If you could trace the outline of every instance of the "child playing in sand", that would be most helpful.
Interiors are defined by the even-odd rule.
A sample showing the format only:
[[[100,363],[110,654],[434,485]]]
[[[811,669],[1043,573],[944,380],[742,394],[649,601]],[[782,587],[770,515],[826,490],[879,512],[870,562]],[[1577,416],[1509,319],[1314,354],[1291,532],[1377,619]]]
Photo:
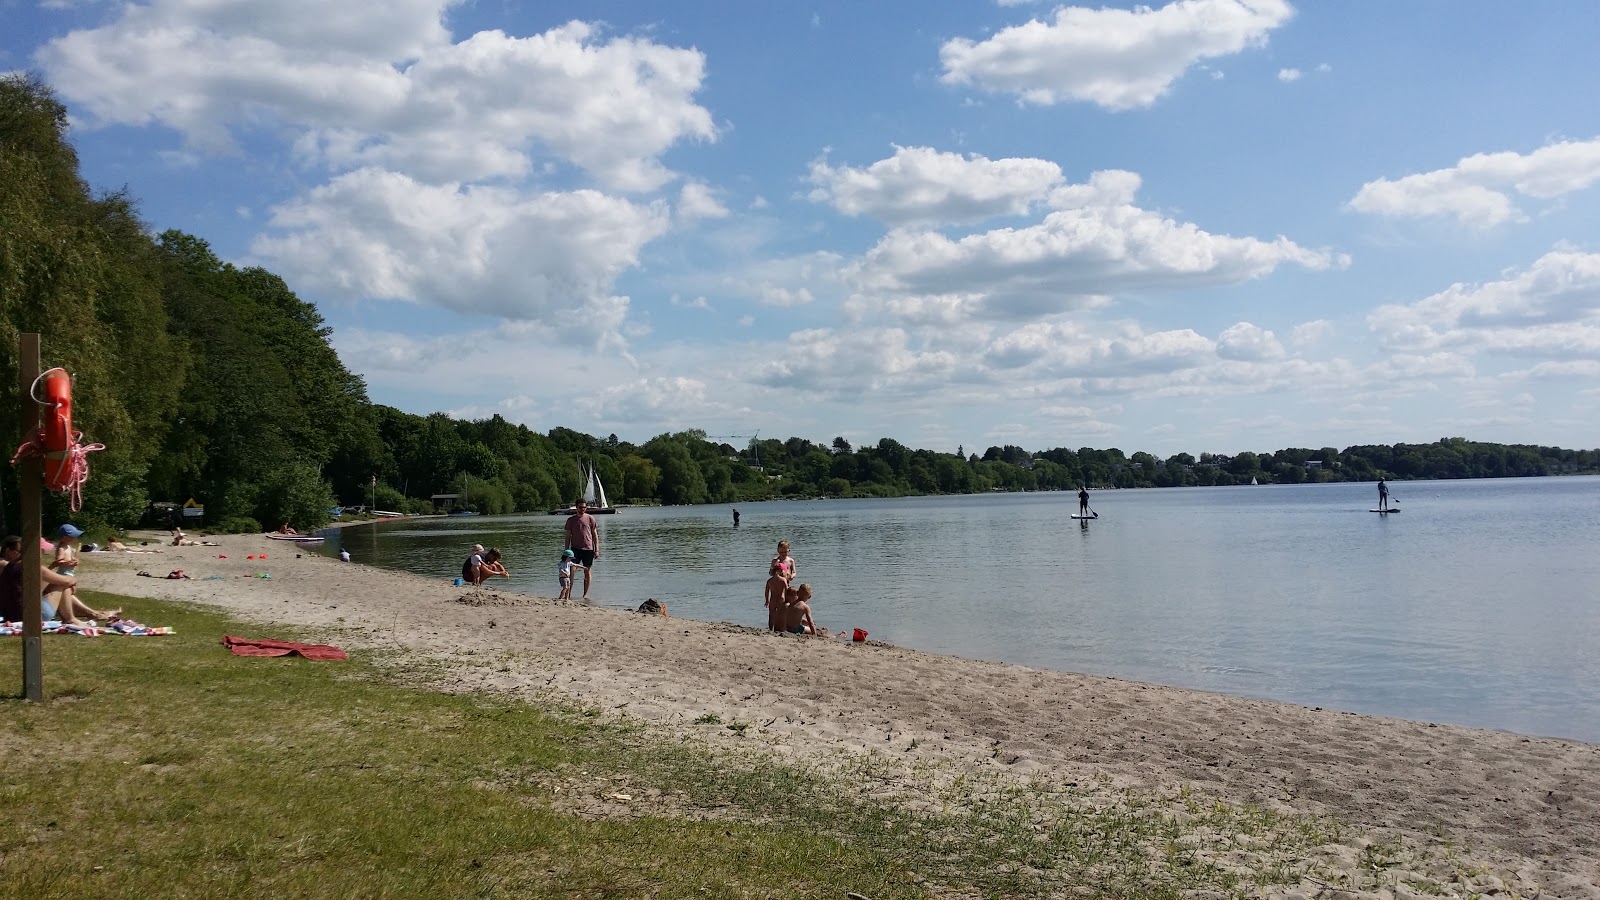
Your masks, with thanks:
[[[575,554],[573,550],[565,549],[558,564],[558,577],[560,585],[560,592],[557,599],[570,600],[573,578],[573,569],[585,569],[586,567],[575,561]]]
[[[785,604],[785,591],[789,585],[783,569],[775,559],[769,568],[769,577],[766,582],[764,592],[764,605],[768,612],[768,630],[773,631],[781,631],[782,611]]]
[[[812,590],[809,584],[803,584],[797,589],[792,587],[786,591],[782,630],[786,633],[808,635],[818,633],[811,614],[811,608],[808,602],[812,595]]]

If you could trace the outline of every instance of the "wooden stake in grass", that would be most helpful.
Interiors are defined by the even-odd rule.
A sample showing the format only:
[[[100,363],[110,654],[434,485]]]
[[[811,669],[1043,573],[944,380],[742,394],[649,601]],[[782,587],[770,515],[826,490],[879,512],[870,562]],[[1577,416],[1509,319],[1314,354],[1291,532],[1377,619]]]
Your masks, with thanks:
[[[44,463],[38,455],[27,455],[18,464],[19,498],[24,556],[15,564],[23,565],[23,697],[31,702],[42,702],[42,610],[40,599],[43,595],[41,568],[41,495]],[[39,407],[32,397],[33,382],[40,376],[40,334],[24,333],[19,336],[19,398],[24,441],[32,439],[38,431]]]

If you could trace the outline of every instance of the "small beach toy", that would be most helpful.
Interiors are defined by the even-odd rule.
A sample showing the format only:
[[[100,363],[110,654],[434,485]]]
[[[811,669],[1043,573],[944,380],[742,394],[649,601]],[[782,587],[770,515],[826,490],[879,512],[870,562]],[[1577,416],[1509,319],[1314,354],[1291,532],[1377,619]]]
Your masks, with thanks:
[[[852,635],[852,642],[863,642],[868,638],[868,633],[866,630],[859,628],[854,628]]]
[[[247,558],[247,560],[254,560],[256,557],[253,555],[249,555],[245,558]]]
[[[228,555],[224,554],[218,554],[218,558],[226,559]]]
[[[458,577],[453,580],[453,585],[459,587],[463,583],[461,578]]]
[[[268,558],[267,554],[263,553],[258,555],[258,558],[264,560]]]

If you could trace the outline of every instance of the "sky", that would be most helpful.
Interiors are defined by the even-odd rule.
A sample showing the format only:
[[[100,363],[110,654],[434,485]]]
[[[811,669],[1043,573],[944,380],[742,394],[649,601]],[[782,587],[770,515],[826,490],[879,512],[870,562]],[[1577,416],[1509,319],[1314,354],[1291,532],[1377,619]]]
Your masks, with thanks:
[[[68,107],[84,178],[98,189],[128,188],[153,232],[174,228],[205,238],[224,260],[274,270],[327,319],[338,354],[384,405],[643,440],[693,427],[737,445],[752,436],[899,443],[948,452],[1006,444],[1198,453],[1467,439],[1600,447],[1600,21],[1587,3],[1210,0],[1072,7],[1022,0],[729,3],[166,0],[0,0],[0,71],[38,72]]]

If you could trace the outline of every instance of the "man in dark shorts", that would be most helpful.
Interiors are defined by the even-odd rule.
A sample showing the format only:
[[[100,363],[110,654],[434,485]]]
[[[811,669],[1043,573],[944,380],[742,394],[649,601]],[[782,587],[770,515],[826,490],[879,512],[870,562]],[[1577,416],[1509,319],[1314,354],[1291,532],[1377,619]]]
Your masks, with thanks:
[[[583,600],[588,600],[593,567],[600,554],[600,546],[596,521],[587,511],[587,505],[585,499],[579,498],[575,503],[575,512],[566,520],[564,530],[565,548],[573,551],[575,561],[584,566]]]
[[[1079,517],[1087,517],[1089,514],[1089,495],[1085,484],[1078,493],[1078,497],[1080,509]]]

